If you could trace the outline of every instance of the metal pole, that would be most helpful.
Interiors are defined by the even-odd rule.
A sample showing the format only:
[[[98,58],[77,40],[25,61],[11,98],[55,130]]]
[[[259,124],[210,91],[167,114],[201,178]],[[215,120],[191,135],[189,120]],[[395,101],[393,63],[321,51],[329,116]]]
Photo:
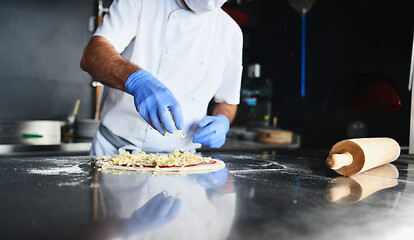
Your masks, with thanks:
[[[304,98],[306,94],[305,93],[305,76],[306,70],[305,66],[306,60],[306,14],[302,14],[302,50],[301,69],[301,97]]]

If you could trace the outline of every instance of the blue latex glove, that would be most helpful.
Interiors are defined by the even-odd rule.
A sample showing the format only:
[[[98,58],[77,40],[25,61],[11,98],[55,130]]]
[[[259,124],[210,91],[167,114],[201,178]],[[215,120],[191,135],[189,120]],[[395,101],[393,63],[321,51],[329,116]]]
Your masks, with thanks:
[[[171,133],[175,133],[175,128],[182,131],[183,125],[183,113],[180,105],[170,90],[149,72],[144,70],[140,70],[130,75],[125,84],[126,92],[134,96],[134,101],[136,109],[139,113],[147,122],[149,124],[163,135],[167,134],[166,133],[163,127],[164,126],[167,131]],[[171,115],[172,114],[175,121],[175,125]]]
[[[140,208],[133,213],[130,219],[124,222],[123,228],[124,232],[129,235],[133,235],[138,234],[158,228],[162,227],[171,221],[176,218],[181,209],[182,201],[178,198],[173,198],[172,196],[168,196],[166,192],[161,192],[152,198],[145,204]]]
[[[226,139],[226,135],[229,130],[230,125],[229,121],[226,116],[220,114],[216,116],[207,116],[200,121],[197,126],[202,129],[195,133],[193,137],[193,143],[200,143],[211,148],[218,148],[224,145]]]

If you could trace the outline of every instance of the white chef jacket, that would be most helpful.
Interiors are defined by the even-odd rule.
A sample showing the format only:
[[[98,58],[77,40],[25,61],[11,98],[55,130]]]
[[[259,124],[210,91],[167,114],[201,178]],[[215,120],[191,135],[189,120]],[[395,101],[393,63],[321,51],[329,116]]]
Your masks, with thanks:
[[[115,0],[110,7],[109,13],[105,15],[102,25],[98,27],[94,35],[104,37],[111,42],[117,52],[121,53],[125,59],[150,72],[166,86],[174,95],[182,107],[184,118],[183,134],[187,137],[183,139],[176,133],[165,137],[148,125],[135,109],[133,96],[116,89],[110,89],[101,113],[102,124],[115,134],[133,143],[139,150],[149,152],[171,152],[176,149],[193,150],[202,145],[192,143],[192,136],[197,130],[197,123],[205,117],[209,101],[213,98],[217,102],[225,102],[229,104],[238,104],[239,100],[242,69],[242,34],[241,30],[234,20],[220,8],[203,14],[197,14],[180,6],[176,0]]]

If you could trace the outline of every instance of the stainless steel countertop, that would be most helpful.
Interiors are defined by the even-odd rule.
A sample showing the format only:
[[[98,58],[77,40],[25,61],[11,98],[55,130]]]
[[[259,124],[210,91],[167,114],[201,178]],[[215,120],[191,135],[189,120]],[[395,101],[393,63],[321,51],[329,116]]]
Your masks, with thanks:
[[[414,233],[412,222],[414,218],[414,162],[412,156],[403,155],[390,166],[390,174],[365,173],[353,178],[341,177],[323,165],[328,151],[279,151],[273,155],[249,152],[207,152],[202,154],[223,160],[228,165],[226,169],[214,173],[181,175],[124,174],[103,173],[95,170],[90,163],[93,157],[0,157],[0,194],[2,201],[0,208],[1,239],[111,239],[118,237],[133,239],[325,239],[410,239]],[[165,201],[163,191],[167,197]]]

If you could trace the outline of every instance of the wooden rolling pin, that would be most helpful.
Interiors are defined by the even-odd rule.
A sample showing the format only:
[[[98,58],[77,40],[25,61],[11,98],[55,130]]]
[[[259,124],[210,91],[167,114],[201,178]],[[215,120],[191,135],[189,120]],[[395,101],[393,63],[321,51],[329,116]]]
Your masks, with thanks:
[[[396,141],[390,138],[360,138],[345,140],[339,142],[333,146],[326,161],[327,166],[343,176],[351,176],[396,160],[400,154],[400,146]]]

